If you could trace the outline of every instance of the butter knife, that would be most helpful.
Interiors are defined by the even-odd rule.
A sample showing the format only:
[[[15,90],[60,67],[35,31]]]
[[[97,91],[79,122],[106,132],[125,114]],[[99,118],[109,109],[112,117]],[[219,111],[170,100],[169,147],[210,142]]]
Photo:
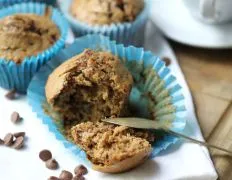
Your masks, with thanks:
[[[206,142],[201,141],[185,135],[181,133],[173,131],[169,128],[171,128],[171,123],[167,121],[165,122],[164,120],[163,122],[159,121],[150,120],[142,118],[132,117],[128,118],[110,118],[102,119],[103,122],[105,122],[123,126],[134,128],[143,129],[149,129],[162,130],[169,134],[170,134],[188,141],[199,145],[218,150],[223,151],[232,155],[232,151],[228,150],[229,149],[222,148],[218,146],[210,144]]]

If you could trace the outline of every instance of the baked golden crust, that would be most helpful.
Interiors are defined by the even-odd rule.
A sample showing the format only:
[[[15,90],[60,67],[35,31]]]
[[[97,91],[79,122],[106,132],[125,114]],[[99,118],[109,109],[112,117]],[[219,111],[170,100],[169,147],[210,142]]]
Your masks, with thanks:
[[[77,59],[78,59],[82,56],[81,54],[76,56],[75,56],[70,59],[66,61],[58,67],[49,75],[45,88],[45,90],[47,101],[49,104],[53,104],[54,103],[54,99],[59,95],[66,86],[68,82],[68,77],[70,76],[71,72],[71,70],[77,66]]]
[[[60,36],[60,32],[58,28],[52,21],[49,17],[45,16],[41,16],[34,14],[16,14],[14,15],[8,16],[0,20],[0,57],[5,59],[14,61],[17,63],[21,63],[24,59],[26,57],[30,56],[34,56],[43,51],[47,49],[55,43]]]
[[[93,164],[92,168],[97,171],[99,171],[105,173],[120,173],[125,172],[138,166],[144,163],[148,158],[151,152],[151,149],[144,149],[144,150],[138,153],[133,156],[122,161],[118,162],[115,164],[107,166],[97,165]]]
[[[72,15],[77,19],[83,22],[93,25],[101,25],[115,23],[127,22],[134,21],[138,14],[140,13],[144,6],[144,1],[142,0],[74,0],[72,3],[71,8],[70,10]]]

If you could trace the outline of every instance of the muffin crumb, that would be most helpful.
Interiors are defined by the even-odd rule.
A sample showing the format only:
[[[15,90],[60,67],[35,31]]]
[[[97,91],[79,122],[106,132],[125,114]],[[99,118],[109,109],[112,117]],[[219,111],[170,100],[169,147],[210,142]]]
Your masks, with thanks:
[[[135,136],[131,133],[121,126],[116,126],[108,124],[101,122],[93,123],[95,122],[87,122],[79,124],[72,128],[72,134],[75,143],[81,147],[86,153],[89,159],[93,164],[105,166],[110,166],[126,159],[130,158],[139,153],[143,151],[150,152],[151,150],[151,146],[149,142],[145,139]],[[122,132],[117,130],[122,129]]]
[[[49,76],[46,86],[46,95],[48,103],[52,106],[52,108],[60,114],[64,120],[64,125],[67,126],[73,125],[72,122],[94,121],[98,121],[106,117],[112,117],[125,116],[128,111],[127,104],[128,106],[128,98],[132,87],[133,81],[132,77],[128,70],[123,65],[117,57],[108,52],[95,51],[88,49],[82,53],[72,58],[61,65]]]

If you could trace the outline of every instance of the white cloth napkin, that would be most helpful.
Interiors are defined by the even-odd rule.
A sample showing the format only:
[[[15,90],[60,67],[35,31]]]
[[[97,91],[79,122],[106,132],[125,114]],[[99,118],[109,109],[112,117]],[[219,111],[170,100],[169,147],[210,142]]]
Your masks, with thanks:
[[[55,139],[54,135],[50,133],[47,127],[41,123],[41,120],[37,118],[35,113],[31,112],[31,108],[27,103],[26,97],[24,97],[14,101],[9,101],[4,98],[5,90],[0,89],[0,136],[2,139],[7,132],[14,132],[25,131],[27,135],[26,147],[22,150],[18,151],[5,147],[0,147],[0,179],[5,180],[13,180],[17,179],[22,180],[46,180],[49,176],[54,175],[58,176],[63,169],[73,172],[75,166],[81,163],[75,156],[66,149],[64,147],[60,142]],[[112,179],[125,180],[187,180],[213,180],[217,179],[217,175],[215,171],[207,150],[204,148],[197,145],[185,142],[173,145],[166,151],[161,153],[159,156],[152,160],[148,160],[145,164],[129,172],[121,174],[114,175],[98,173],[90,169],[86,178],[90,180],[108,180]],[[191,95],[175,56],[170,47],[163,37],[159,35],[159,33],[154,31],[153,26],[149,26],[146,41],[146,48],[151,50],[157,55],[170,57],[172,61],[170,67],[172,71],[177,77],[178,81],[182,85],[184,94],[186,98],[186,106],[188,110],[188,117],[187,115],[188,124],[185,133],[199,139],[203,140],[194,111]],[[56,171],[48,170],[43,162],[39,159],[38,154],[43,149],[50,149],[53,154],[53,157],[60,163],[60,169]],[[11,124],[10,116],[13,111],[17,111],[24,119],[22,123],[18,125]]]

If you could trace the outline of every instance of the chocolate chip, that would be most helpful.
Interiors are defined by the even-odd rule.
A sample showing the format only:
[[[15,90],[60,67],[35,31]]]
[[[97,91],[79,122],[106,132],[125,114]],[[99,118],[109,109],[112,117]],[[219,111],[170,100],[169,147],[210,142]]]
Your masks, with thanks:
[[[28,42],[30,46],[33,46],[34,44],[34,42],[32,41],[30,41]]]
[[[171,59],[167,57],[163,57],[162,59],[165,63],[167,67],[168,66],[171,64]]]
[[[60,180],[60,179],[54,176],[51,176],[47,179],[50,180]]]
[[[14,138],[13,134],[9,133],[5,135],[7,136],[4,137],[4,145],[9,146],[11,146],[13,142],[13,138]]]
[[[18,137],[22,137],[20,136],[25,137],[25,132],[18,132],[13,134],[15,138],[16,137],[17,138]]]
[[[4,144],[4,142],[1,138],[0,141],[0,145]]]
[[[20,116],[18,112],[13,112],[11,116],[11,120],[13,123],[17,123],[21,120]]]
[[[39,156],[42,161],[46,161],[52,158],[52,153],[48,150],[42,150],[39,154]]]
[[[64,170],[63,170],[60,175],[59,178],[63,180],[72,180],[73,176],[71,172]]]
[[[21,136],[17,138],[16,139],[13,144],[12,147],[12,148],[17,149],[21,149],[23,147],[24,143],[24,138],[25,137]]]
[[[81,176],[76,176],[71,180],[85,180],[85,177]]]
[[[74,170],[74,173],[77,175],[84,175],[88,173],[88,172],[87,168],[83,165],[81,165],[77,166]]]
[[[14,90],[12,90],[8,92],[5,96],[8,100],[12,100],[16,99],[16,91]]]
[[[54,159],[50,159],[46,161],[46,167],[49,169],[54,170],[58,169],[58,162]]]
[[[56,35],[54,34],[52,34],[51,37],[53,41],[56,41],[57,39]]]
[[[117,0],[116,3],[117,3],[116,6],[123,11],[124,11],[124,4],[122,0]]]

